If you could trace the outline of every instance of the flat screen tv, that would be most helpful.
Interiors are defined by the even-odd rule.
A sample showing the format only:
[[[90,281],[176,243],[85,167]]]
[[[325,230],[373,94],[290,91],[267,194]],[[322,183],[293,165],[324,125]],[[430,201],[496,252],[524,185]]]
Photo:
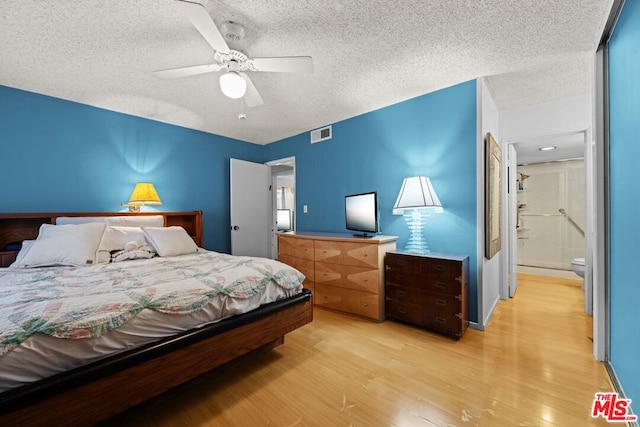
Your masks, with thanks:
[[[369,192],[367,193],[349,195],[345,196],[345,208],[346,228],[351,231],[359,232],[358,236],[371,237],[367,233],[375,234],[379,232],[377,192]]]
[[[276,218],[277,228],[278,231],[292,231],[292,213],[290,209],[277,209],[277,214]]]

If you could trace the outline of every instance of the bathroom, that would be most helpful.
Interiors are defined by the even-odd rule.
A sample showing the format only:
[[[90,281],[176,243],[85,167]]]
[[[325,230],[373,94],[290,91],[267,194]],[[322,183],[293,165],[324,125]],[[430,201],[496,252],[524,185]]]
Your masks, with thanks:
[[[517,193],[517,263],[519,272],[580,279],[579,275],[584,274],[585,238],[584,232],[586,223],[585,202],[585,171],[584,158],[568,160],[518,165],[516,177]]]

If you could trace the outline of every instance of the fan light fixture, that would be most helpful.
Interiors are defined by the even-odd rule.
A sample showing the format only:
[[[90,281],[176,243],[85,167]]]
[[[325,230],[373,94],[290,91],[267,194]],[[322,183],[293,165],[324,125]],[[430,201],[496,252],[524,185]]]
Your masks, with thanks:
[[[242,98],[245,94],[247,86],[247,83],[243,77],[238,73],[234,71],[230,71],[221,75],[219,81],[221,90],[225,96],[233,99],[237,99]]]
[[[161,205],[161,201],[157,192],[153,184],[146,182],[138,182],[132,192],[129,200],[127,203],[123,203],[122,206],[128,206],[130,212],[139,212],[142,205]]]
[[[423,225],[428,210],[433,210],[442,211],[442,205],[428,177],[424,176],[412,176],[404,179],[399,195],[394,206],[394,210],[402,210],[410,232],[410,237],[404,251],[412,253],[426,253],[430,252],[426,241],[423,237]]]

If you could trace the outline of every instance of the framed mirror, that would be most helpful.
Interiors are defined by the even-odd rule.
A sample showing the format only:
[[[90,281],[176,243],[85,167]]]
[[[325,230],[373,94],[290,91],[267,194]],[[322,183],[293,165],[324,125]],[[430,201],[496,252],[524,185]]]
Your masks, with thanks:
[[[497,142],[491,134],[487,133],[485,139],[485,257],[490,260],[501,248],[501,168],[502,162],[501,149]]]

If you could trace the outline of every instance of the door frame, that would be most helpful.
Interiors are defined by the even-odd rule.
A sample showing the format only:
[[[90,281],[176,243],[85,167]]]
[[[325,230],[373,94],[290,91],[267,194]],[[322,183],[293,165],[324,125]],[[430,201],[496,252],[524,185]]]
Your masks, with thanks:
[[[606,345],[607,335],[601,324],[607,310],[599,297],[604,292],[605,283],[597,273],[599,269],[595,264],[598,260],[597,255],[599,251],[599,239],[602,232],[596,224],[598,202],[596,200],[598,195],[597,190],[599,179],[599,156],[592,141],[592,130],[588,128],[553,134],[537,135],[537,136],[505,141],[504,144],[508,151],[515,143],[523,143],[549,137],[557,137],[580,133],[583,135],[584,147],[585,181],[586,188],[585,193],[585,276],[584,280],[585,288],[585,314],[593,314],[594,342],[594,357],[598,360],[604,360],[604,349]],[[502,273],[504,280],[500,290],[500,298],[509,299],[509,286],[507,281],[510,271],[511,256],[517,257],[517,233],[509,233],[508,245],[509,261],[504,263]],[[516,205],[506,202],[507,216],[511,218]]]
[[[297,205],[296,188],[296,168],[295,155],[283,158],[274,160],[264,163],[267,165],[272,167],[271,177],[272,195],[271,242],[271,254],[270,258],[275,259],[277,258],[277,237],[276,232],[277,228],[276,223],[277,208],[276,197],[276,188],[278,171],[274,171],[273,166],[285,164],[292,166],[293,182],[294,183],[293,190],[293,204],[295,208]],[[297,231],[297,208],[296,208],[293,215],[293,229]]]

